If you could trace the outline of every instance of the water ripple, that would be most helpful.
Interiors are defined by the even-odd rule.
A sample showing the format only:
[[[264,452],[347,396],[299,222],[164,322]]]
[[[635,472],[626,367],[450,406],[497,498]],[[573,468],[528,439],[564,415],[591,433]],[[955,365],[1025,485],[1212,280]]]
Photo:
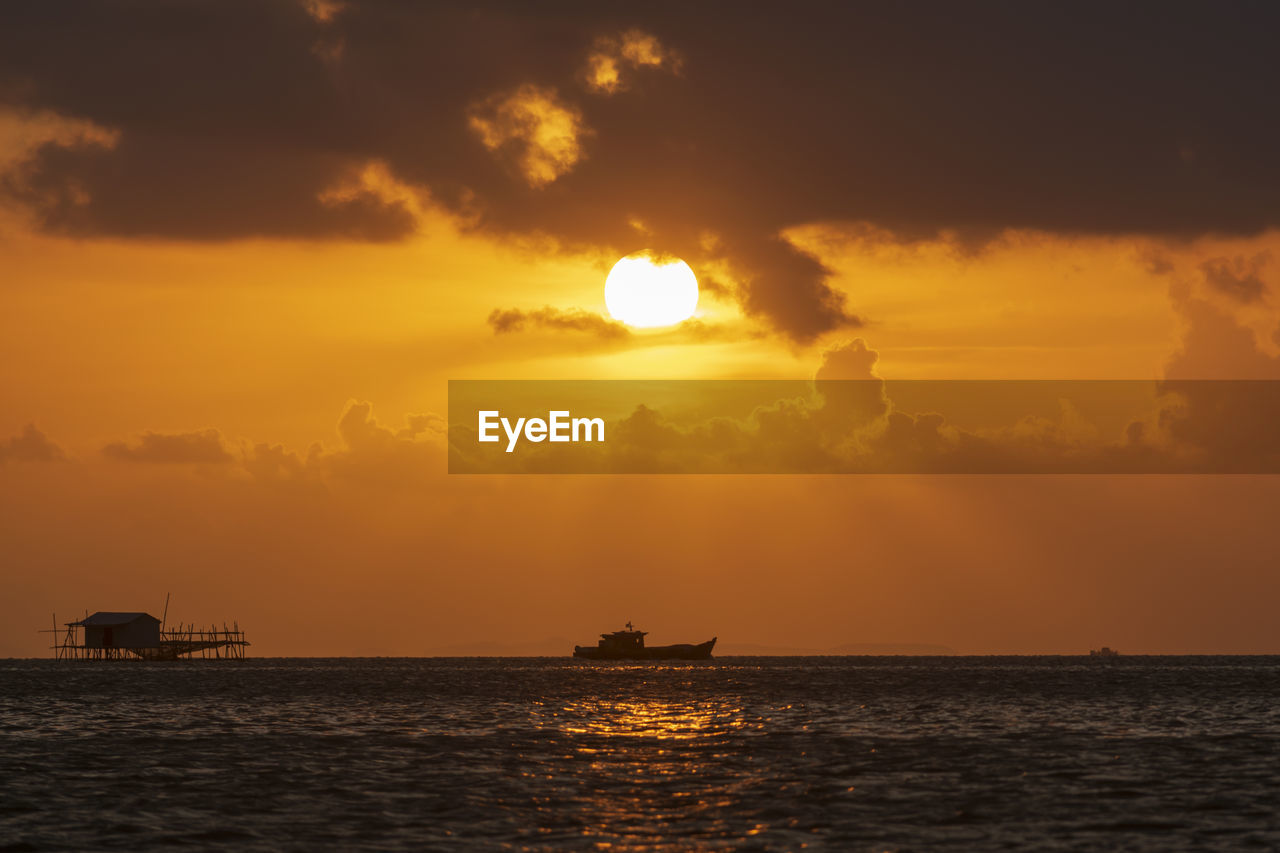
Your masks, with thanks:
[[[465,845],[479,849],[684,850],[696,849],[979,850],[1015,848],[1174,850],[1280,848],[1280,658],[1127,658],[1105,663],[1073,658],[726,659],[704,664],[586,665],[566,660],[264,660],[114,665],[0,661],[0,850],[223,848],[238,849],[427,849]]]

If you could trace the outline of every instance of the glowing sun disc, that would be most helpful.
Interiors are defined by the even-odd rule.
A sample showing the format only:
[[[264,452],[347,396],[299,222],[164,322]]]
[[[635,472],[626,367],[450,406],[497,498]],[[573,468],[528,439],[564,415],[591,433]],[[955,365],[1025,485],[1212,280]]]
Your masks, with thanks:
[[[605,301],[608,312],[615,320],[634,327],[647,328],[673,325],[694,316],[699,296],[697,279],[689,265],[682,260],[675,259],[655,261],[649,253],[641,252],[623,257],[611,269],[605,281]]]

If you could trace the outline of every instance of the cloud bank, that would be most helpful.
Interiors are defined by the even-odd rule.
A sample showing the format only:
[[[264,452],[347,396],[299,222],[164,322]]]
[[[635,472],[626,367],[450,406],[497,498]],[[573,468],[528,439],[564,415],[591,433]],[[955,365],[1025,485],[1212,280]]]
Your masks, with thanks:
[[[546,233],[563,245],[626,252],[645,247],[732,270],[743,309],[799,343],[861,321],[819,262],[778,237],[789,227],[811,222],[865,222],[902,237],[950,232],[978,239],[1013,227],[1067,234],[1249,234],[1280,223],[1280,119],[1266,105],[1280,80],[1280,57],[1272,42],[1280,10],[1264,4],[1233,6],[1231,14],[1205,15],[1201,9],[1140,4],[892,4],[802,3],[781,16],[726,3],[659,3],[627,8],[583,2],[533,7],[501,3],[457,7],[354,0],[344,3],[197,0],[180,4],[9,4],[0,15],[0,103],[15,114],[53,117],[109,136],[50,134],[23,159],[22,181],[7,180],[7,193],[54,233],[217,240],[257,237],[388,240],[409,236],[417,225],[408,204],[370,192],[335,198],[329,190],[369,162],[382,163],[395,179],[496,237]],[[1228,270],[1242,299],[1258,291],[1246,270]]]

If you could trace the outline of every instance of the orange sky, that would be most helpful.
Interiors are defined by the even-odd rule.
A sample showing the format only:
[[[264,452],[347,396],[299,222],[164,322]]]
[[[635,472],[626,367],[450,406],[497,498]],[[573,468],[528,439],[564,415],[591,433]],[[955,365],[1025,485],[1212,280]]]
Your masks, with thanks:
[[[392,155],[350,157],[344,183],[327,183],[327,206],[369,202],[402,213],[410,225],[389,236],[247,228],[243,233],[158,233],[109,227],[138,213],[95,208],[111,191],[87,173],[62,187],[101,220],[59,222],[27,192],[0,195],[0,656],[43,656],[50,613],[71,617],[85,610],[159,610],[168,591],[181,621],[240,620],[257,655],[425,654],[459,643],[585,642],[631,618],[655,639],[820,648],[855,642],[938,643],[969,653],[1076,653],[1105,643],[1129,652],[1280,652],[1275,561],[1280,479],[1260,476],[1114,477],[449,477],[439,429],[411,415],[444,414],[449,378],[811,378],[827,350],[859,337],[878,354],[883,378],[1164,378],[1280,378],[1280,314],[1270,290],[1280,262],[1280,232],[1267,228],[1088,230],[1009,220],[977,240],[958,227],[912,232],[892,217],[794,214],[780,227],[765,216],[716,219],[715,185],[649,191],[619,177],[608,229],[590,232],[573,183],[610,164],[609,121],[625,126],[625,106],[688,89],[714,71],[693,36],[645,40],[632,29],[600,24],[555,87],[517,69],[456,112],[457,139],[475,162],[503,166],[474,180],[483,214],[473,213],[434,172],[417,178]],[[121,111],[0,100],[0,176],[22,189],[44,180],[35,163],[57,151],[126,157],[140,135]],[[621,254],[645,248],[682,250],[704,285],[695,326],[605,334],[604,275]],[[580,328],[495,329],[492,311],[548,309],[585,320]],[[311,59],[336,69],[359,49],[352,36]],[[787,281],[821,288],[803,313],[789,313]],[[504,181],[516,187],[508,198],[483,191]],[[302,19],[324,34],[341,20]],[[764,255],[756,231],[779,241]]]
[[[1266,651],[1279,641],[1267,611],[1276,591],[1269,558],[1276,546],[1270,511],[1280,493],[1274,478],[1202,477],[791,477],[449,478],[439,437],[420,436],[408,461],[382,459],[378,447],[347,447],[335,424],[350,400],[368,400],[381,424],[399,430],[406,413],[442,412],[448,378],[797,377],[812,375],[826,341],[802,349],[766,336],[650,345],[642,333],[620,345],[567,331],[498,335],[484,322],[488,305],[603,307],[600,259],[500,247],[453,231],[395,246],[79,241],[40,237],[11,225],[3,240],[10,271],[2,328],[3,435],[35,422],[69,457],[59,464],[12,460],[0,470],[7,585],[0,650],[12,655],[38,655],[45,612],[158,607],[171,590],[180,619],[236,618],[251,629],[257,654],[414,654],[465,642],[578,640],[630,617],[672,640],[714,632],[722,641],[820,648],[850,642],[929,642],[972,652],[1074,651],[1103,642],[1134,651]],[[883,376],[1126,378],[1160,376],[1183,333],[1169,283],[1192,273],[1148,273],[1141,244],[1020,236],[971,258],[943,245],[863,246],[827,233],[822,248],[859,309],[888,319],[858,333],[880,351]],[[174,434],[216,428],[233,461],[224,464],[127,462],[104,458],[102,446],[150,431]],[[276,444],[303,459],[315,442],[351,463],[316,482],[291,483],[283,473],[250,472],[236,460],[256,443]],[[1249,245],[1178,246],[1166,252],[1181,269],[1195,269],[1197,258],[1265,249],[1268,236]],[[749,325],[731,306],[705,301],[706,322]],[[1026,299],[1027,278],[1046,283]]]

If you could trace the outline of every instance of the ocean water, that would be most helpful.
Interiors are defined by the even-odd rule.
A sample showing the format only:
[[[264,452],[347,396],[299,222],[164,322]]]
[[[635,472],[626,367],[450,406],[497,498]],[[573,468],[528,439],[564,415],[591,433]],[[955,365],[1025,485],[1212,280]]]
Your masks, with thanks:
[[[1280,849],[1280,658],[957,658],[723,658],[703,664],[595,664],[562,659],[284,659],[106,664],[0,661],[0,850],[284,849],[863,850],[1125,849],[1129,850]]]

